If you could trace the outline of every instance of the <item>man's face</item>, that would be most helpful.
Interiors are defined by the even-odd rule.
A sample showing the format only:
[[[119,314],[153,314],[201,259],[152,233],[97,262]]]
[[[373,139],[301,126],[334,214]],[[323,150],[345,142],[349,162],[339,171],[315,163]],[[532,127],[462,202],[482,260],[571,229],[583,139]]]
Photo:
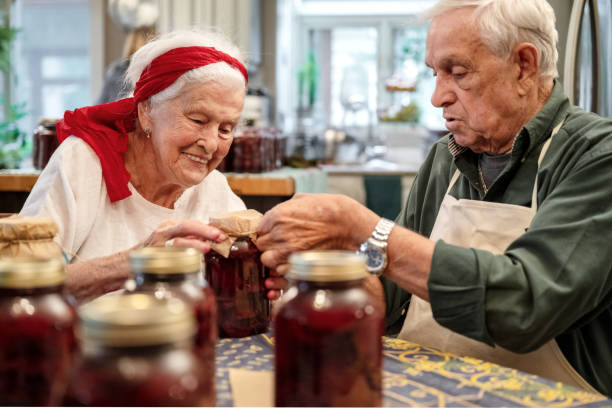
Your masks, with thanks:
[[[456,142],[478,153],[502,154],[510,150],[515,136],[522,126],[521,113],[524,109],[521,105],[516,88],[519,72],[518,65],[494,56],[480,40],[478,31],[470,19],[474,8],[466,8],[448,12],[433,19],[428,33],[427,42],[426,64],[431,68],[436,79],[436,85],[431,101],[434,106],[443,108],[443,114],[448,130],[453,133]]]

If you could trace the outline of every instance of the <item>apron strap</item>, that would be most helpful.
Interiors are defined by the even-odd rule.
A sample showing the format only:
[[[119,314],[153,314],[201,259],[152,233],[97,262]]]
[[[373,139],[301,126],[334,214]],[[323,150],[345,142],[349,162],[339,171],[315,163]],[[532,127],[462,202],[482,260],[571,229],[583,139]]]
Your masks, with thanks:
[[[454,185],[458,179],[461,174],[460,170],[458,169],[457,168],[451,179],[448,187],[446,193],[447,196]]]
[[[540,166],[545,156],[554,136],[556,135],[564,123],[565,120],[563,120],[554,128],[550,136],[543,146],[538,159],[538,163],[532,196],[532,202],[531,207],[534,211],[537,211],[537,201],[538,179],[538,174]]]

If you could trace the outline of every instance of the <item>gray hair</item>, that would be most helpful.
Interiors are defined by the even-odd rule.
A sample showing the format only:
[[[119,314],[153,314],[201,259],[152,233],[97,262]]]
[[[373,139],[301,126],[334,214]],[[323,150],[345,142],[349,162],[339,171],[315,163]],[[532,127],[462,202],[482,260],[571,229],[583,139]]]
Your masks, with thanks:
[[[476,8],[473,15],[475,24],[479,28],[481,39],[493,54],[501,58],[509,58],[515,45],[521,42],[527,42],[533,44],[537,50],[541,77],[546,78],[558,78],[557,64],[558,60],[558,53],[557,49],[558,35],[555,25],[555,12],[546,0],[441,0],[426,12],[424,17],[429,20],[447,12],[458,9],[472,7]]]
[[[246,60],[238,47],[221,32],[212,30],[190,29],[192,30],[178,30],[160,36],[145,45],[133,54],[125,78],[126,85],[133,90],[143,71],[154,59],[168,51],[176,48],[194,46],[212,47],[233,57],[244,64]],[[167,88],[151,97],[151,104],[157,104],[170,99],[178,95],[186,84],[196,82],[219,81],[240,83],[246,88],[246,83],[245,79],[240,71],[224,62],[218,62],[194,69],[186,72]]]

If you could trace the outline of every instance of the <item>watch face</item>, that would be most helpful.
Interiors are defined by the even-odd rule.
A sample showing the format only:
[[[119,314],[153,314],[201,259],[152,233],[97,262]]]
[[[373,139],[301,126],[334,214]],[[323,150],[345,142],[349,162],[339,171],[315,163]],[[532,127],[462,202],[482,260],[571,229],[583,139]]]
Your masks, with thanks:
[[[378,270],[382,268],[385,263],[384,254],[378,249],[371,246],[367,246],[363,252],[366,257],[366,261],[368,269],[373,270]]]

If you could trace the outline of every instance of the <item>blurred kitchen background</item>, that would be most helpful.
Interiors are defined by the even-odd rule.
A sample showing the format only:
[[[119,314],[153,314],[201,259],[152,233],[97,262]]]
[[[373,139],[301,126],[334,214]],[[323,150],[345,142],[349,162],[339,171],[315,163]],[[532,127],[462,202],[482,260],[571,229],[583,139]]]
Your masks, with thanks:
[[[26,170],[40,167],[41,146],[34,146],[34,134],[48,128],[67,110],[96,103],[101,94],[105,70],[122,56],[129,31],[130,9],[154,13],[153,29],[158,33],[194,26],[218,26],[248,52],[249,90],[243,117],[244,135],[264,134],[282,138],[282,157],[270,167],[248,170],[279,178],[283,168],[314,168],[326,178],[322,183],[288,173],[294,180],[294,191],[337,192],[349,195],[385,216],[395,218],[425,153],[445,131],[440,111],[432,107],[429,100],[435,80],[423,63],[427,25],[418,19],[418,14],[436,0],[46,0],[0,0],[0,67],[3,77],[0,95],[4,109],[0,124],[0,168]],[[612,0],[549,0],[556,12],[559,33],[560,79],[573,99],[587,109],[612,117]],[[224,171],[235,175],[231,157]],[[280,200],[291,194],[271,194]]]

